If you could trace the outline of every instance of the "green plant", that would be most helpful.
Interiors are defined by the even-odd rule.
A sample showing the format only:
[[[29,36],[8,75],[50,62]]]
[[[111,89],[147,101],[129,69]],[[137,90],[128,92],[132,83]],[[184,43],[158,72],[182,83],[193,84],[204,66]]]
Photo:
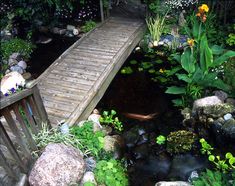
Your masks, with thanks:
[[[95,174],[98,184],[103,184],[107,186],[126,186],[128,185],[128,181],[126,173],[126,169],[124,168],[123,167],[119,161],[118,163],[118,160],[111,159],[107,161],[106,160],[102,160],[97,163],[95,171]]]
[[[123,126],[121,121],[119,121],[118,117],[115,117],[116,113],[117,114],[115,110],[111,110],[110,113],[110,115],[108,111],[104,111],[102,115],[99,120],[101,123],[102,124],[112,125],[116,130],[121,131],[123,130]]]
[[[199,177],[199,178],[194,179],[193,181],[193,185],[196,186],[226,186],[230,185],[229,182],[229,181],[223,173],[219,171],[214,171],[207,169],[206,170],[206,171],[201,173]]]
[[[91,182],[85,182],[83,186],[95,186],[95,184]]]
[[[208,160],[213,163],[216,167],[217,170],[220,170],[225,173],[229,171],[230,170],[235,169],[235,157],[231,154],[233,153],[227,152],[225,155],[225,159],[221,159],[221,157],[217,155],[213,155],[212,152],[215,149],[211,147],[211,145],[207,143],[205,139],[201,138],[199,141],[201,144],[201,153],[203,154],[207,154],[208,156]]]
[[[85,33],[90,31],[94,28],[95,28],[97,24],[96,23],[96,22],[89,20],[91,21],[87,21],[84,23],[86,24],[81,27],[81,31]]]
[[[228,37],[226,41],[226,43],[230,46],[234,46],[235,44],[235,33],[231,33],[228,35]],[[233,32],[235,31],[235,23],[233,26]]]
[[[235,51],[227,51],[220,47],[221,46],[214,45],[210,47],[207,38],[207,31],[205,27],[206,17],[206,9],[208,12],[209,8],[205,7],[201,12],[197,13],[198,18],[194,15],[192,21],[191,19],[192,28],[186,27],[186,31],[188,36],[193,39],[188,39],[188,46],[184,50],[183,55],[177,54],[173,54],[174,59],[178,62],[182,69],[179,73],[175,73],[178,79],[184,82],[186,84],[183,86],[172,86],[167,88],[166,93],[173,94],[177,94],[181,95],[182,99],[178,99],[173,102],[177,103],[182,106],[185,101],[189,104],[191,102],[196,98],[201,95],[203,91],[207,88],[215,88],[223,90],[227,92],[231,92],[231,87],[224,83],[223,79],[220,78],[220,72],[216,69],[229,59],[235,56]],[[193,86],[195,88],[189,88]]]
[[[200,150],[202,154],[204,154],[211,155],[211,151],[215,150],[213,149],[215,148],[211,147],[211,145],[207,143],[207,141],[203,138],[202,137],[199,141],[201,144],[201,149]]]
[[[124,66],[121,70],[121,74],[132,74],[133,72],[132,68],[129,66],[125,67]]]
[[[20,53],[25,60],[29,59],[31,54],[35,48],[35,47],[36,46],[31,43],[24,40],[17,38],[15,38],[10,40],[2,42],[1,45],[0,51],[1,51],[3,59],[6,60],[8,60],[9,56],[13,53]]]
[[[156,18],[154,18],[150,17],[146,19],[146,23],[149,31],[150,33],[151,38],[153,42],[153,45],[156,46],[157,46],[159,41],[160,41],[160,38],[164,30],[165,26],[165,19],[167,14],[163,15],[165,16],[161,16],[157,15]]]
[[[168,152],[172,154],[175,153],[184,153],[190,151],[192,149],[195,142],[197,138],[195,134],[189,131],[181,130],[173,132],[171,132],[167,137],[167,147],[166,147]]]
[[[70,132],[73,135],[78,139],[82,145],[80,148],[80,150],[81,150],[87,154],[90,154],[97,157],[103,148],[104,144],[104,133],[100,131],[94,132],[93,131],[93,123],[89,121],[86,121],[81,127],[79,126],[75,126],[71,127]]]
[[[165,144],[166,140],[166,137],[162,135],[159,135],[156,139],[156,143],[160,145],[161,145]]]

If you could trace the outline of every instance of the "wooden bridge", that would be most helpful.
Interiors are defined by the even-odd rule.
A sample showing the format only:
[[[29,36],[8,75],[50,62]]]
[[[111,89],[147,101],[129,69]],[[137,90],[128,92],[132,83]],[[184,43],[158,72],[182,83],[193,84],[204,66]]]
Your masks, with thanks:
[[[111,17],[96,28],[84,36],[73,45],[58,58],[37,80],[39,89],[51,124],[55,126],[60,121],[65,119],[68,124],[72,125],[77,121],[85,119],[92,111],[101,98],[114,77],[122,65],[143,36],[145,29],[145,25],[143,20]]]

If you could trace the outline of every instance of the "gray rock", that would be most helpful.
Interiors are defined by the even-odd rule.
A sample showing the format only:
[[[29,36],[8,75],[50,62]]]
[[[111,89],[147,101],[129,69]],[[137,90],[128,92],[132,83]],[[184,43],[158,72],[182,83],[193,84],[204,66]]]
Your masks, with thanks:
[[[44,185],[49,186],[65,186],[69,185],[73,183],[78,183],[82,178],[85,171],[85,163],[81,154],[81,152],[73,147],[67,146],[63,144],[49,144],[45,149],[41,156],[37,160],[32,169],[29,176],[29,182],[31,186],[40,186]]]
[[[156,183],[155,186],[192,186],[189,182],[179,181],[163,181]]]
[[[215,105],[204,107],[202,110],[202,114],[207,116],[208,117],[216,118],[223,117],[225,114],[234,112],[234,107],[232,105],[226,104],[217,104],[219,105]]]
[[[113,153],[113,157],[116,159],[120,158],[122,154],[122,149],[124,146],[124,142],[121,136],[117,135],[112,135],[114,136],[105,136],[104,139],[104,147],[103,147],[106,152],[110,152]]]
[[[21,67],[17,65],[13,65],[15,66],[11,66],[10,69],[12,71],[18,72],[19,74],[23,74],[24,73],[24,69]]]
[[[140,159],[148,157],[149,153],[149,149],[147,144],[144,144],[140,145],[134,148],[136,149],[133,150],[135,158],[136,159]]]
[[[221,90],[218,90],[213,92],[215,96],[217,96],[220,100],[224,102],[228,97],[228,94]]]
[[[110,135],[112,132],[112,127],[105,125],[103,126],[102,127],[102,131],[103,131],[105,135]]]
[[[134,127],[129,130],[124,132],[123,137],[125,141],[127,146],[130,147],[136,146],[135,145],[137,142],[139,138],[139,129],[137,125],[136,127]]]
[[[210,106],[219,105],[223,103],[223,101],[222,101],[216,96],[209,96],[211,97],[207,97],[199,99],[194,101],[193,106],[192,112],[195,113],[199,110],[198,109]]]
[[[227,98],[226,100],[226,104],[227,103],[231,105],[235,106],[235,99],[231,98]]]
[[[225,121],[230,120],[228,119],[232,119],[232,114],[228,113],[229,114],[225,114],[223,117]]]
[[[83,177],[80,185],[82,186],[87,182],[93,183],[95,186],[97,185],[97,182],[96,182],[94,173],[90,171],[89,171],[85,173]]]
[[[184,119],[188,119],[187,120],[191,118],[191,110],[188,108],[183,108],[185,109],[181,110],[181,114],[183,115]]]
[[[235,139],[235,121],[234,119],[230,119],[230,120],[225,121],[224,125],[222,126],[222,130],[226,136],[230,137],[231,139]]]
[[[76,29],[76,27],[72,25],[67,25],[66,29],[69,31],[74,31],[72,30]]]
[[[89,171],[93,171],[95,169],[96,165],[96,161],[94,157],[89,157],[85,159],[86,166],[86,170]]]
[[[18,61],[15,59],[9,58],[8,60],[8,64],[9,66],[13,66],[18,64]]]
[[[191,182],[195,179],[199,178],[199,175],[197,171],[192,171],[188,179],[189,182]]]
[[[103,128],[102,127],[99,121],[99,120],[101,116],[102,115],[97,114],[93,114],[95,113],[91,114],[88,118],[88,121],[92,121],[93,123],[93,128],[94,132],[99,131]]]

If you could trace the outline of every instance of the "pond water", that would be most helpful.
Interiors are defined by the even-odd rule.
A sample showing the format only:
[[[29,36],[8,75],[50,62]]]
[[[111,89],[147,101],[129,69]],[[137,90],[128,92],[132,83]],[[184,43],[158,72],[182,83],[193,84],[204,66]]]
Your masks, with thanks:
[[[164,93],[164,90],[156,83],[150,80],[149,75],[143,72],[136,72],[127,76],[120,73],[115,77],[105,94],[97,106],[98,109],[103,110],[109,110],[113,109],[117,111],[125,129],[122,135],[126,144],[124,153],[130,181],[130,185],[141,186],[153,186],[157,181],[168,180],[187,180],[193,170],[200,170],[206,167],[206,160],[199,156],[188,154],[172,156],[165,152],[165,148],[157,144],[155,139],[159,135],[166,135],[173,131],[183,129],[182,123],[182,119],[179,109],[173,107],[171,103],[172,97]],[[132,54],[126,63],[131,60],[141,58],[138,53],[136,54]],[[154,116],[147,119],[144,116]]]
[[[36,78],[46,70],[60,55],[74,43],[80,38],[76,37],[68,37],[52,34],[48,34],[46,35],[40,35],[39,34],[38,39],[40,39],[40,37],[46,38],[50,38],[53,40],[52,41],[46,44],[37,44],[36,47],[37,47],[34,51],[31,57],[29,64],[28,71],[32,74],[32,78]]]

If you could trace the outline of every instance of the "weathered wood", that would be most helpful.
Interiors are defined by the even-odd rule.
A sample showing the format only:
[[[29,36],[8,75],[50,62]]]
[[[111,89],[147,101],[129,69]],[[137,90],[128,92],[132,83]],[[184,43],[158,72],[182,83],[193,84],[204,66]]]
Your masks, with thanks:
[[[14,172],[14,171],[7,161],[7,160],[1,150],[0,148],[0,166],[3,166],[4,170],[7,172],[8,176],[10,176],[13,180],[17,181],[18,176],[16,172]]]
[[[32,94],[33,93],[32,89],[25,89],[19,92],[3,98],[4,99],[0,99],[0,109],[2,109],[22,99]]]
[[[145,30],[144,22],[141,20],[135,20],[119,18],[110,18],[83,37],[59,57],[38,79],[38,85],[48,114],[54,125],[64,118],[71,125],[88,115],[95,106],[102,96],[113,78],[120,68],[128,56],[140,40]]]
[[[27,139],[27,141],[32,151],[36,151],[37,149],[36,143],[35,142],[27,126],[27,125],[23,119],[19,111],[19,103],[18,105],[17,103],[13,105],[13,109],[16,116],[16,118],[19,122],[23,132],[24,132],[24,134]]]
[[[21,148],[21,149],[28,159],[31,160],[31,155],[29,149],[28,149],[24,139],[23,139],[22,135],[18,129],[18,127],[16,125],[15,121],[11,115],[10,109],[6,108],[1,111],[7,122],[12,132],[15,136],[17,140],[17,144],[18,142],[19,144]]]
[[[1,137],[3,141],[5,146],[7,147],[9,151],[16,161],[16,162],[20,168],[22,172],[27,173],[27,169],[25,164],[18,153],[13,144],[11,140],[5,130],[0,120],[0,137]]]

